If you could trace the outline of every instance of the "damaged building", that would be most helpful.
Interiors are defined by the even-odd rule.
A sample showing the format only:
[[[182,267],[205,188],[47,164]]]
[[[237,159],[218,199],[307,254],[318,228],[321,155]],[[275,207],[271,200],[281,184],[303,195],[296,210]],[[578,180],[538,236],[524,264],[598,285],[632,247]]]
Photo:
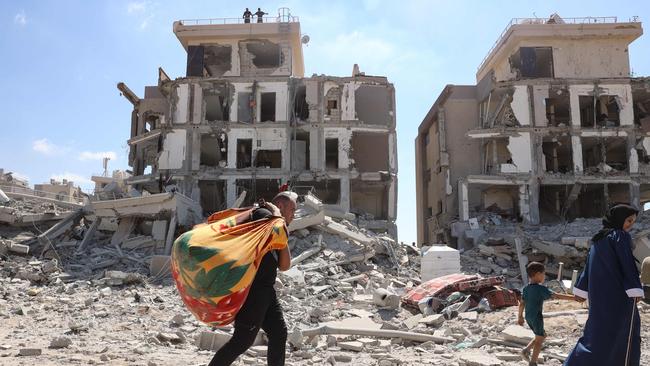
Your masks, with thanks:
[[[368,228],[396,233],[397,169],[395,98],[394,86],[385,77],[364,75],[356,66],[351,77],[317,76],[305,77],[302,45],[309,40],[301,34],[299,20],[284,8],[279,10],[277,18],[265,18],[265,23],[242,23],[232,19],[184,20],[174,22],[173,31],[187,54],[186,76],[173,79],[159,68],[157,85],[145,87],[143,99],[122,83],[117,84],[119,89],[132,105],[129,163],[133,173],[125,182],[130,186],[153,194],[174,190],[201,204],[203,216],[230,207],[246,192],[242,205],[250,205],[258,198],[271,199],[283,184],[289,183],[294,189],[311,191],[323,201],[328,216],[347,217],[352,213],[368,222]]]
[[[498,219],[508,219],[534,225],[555,223],[602,216],[609,204],[628,201],[639,207],[650,201],[650,78],[632,77],[629,60],[628,46],[643,34],[641,23],[636,19],[621,21],[614,17],[564,19],[555,14],[548,19],[513,19],[480,64],[476,76],[477,85],[447,85],[420,125],[416,140],[417,210],[418,244],[455,243],[451,227],[454,222],[468,222],[482,212],[489,212]]]

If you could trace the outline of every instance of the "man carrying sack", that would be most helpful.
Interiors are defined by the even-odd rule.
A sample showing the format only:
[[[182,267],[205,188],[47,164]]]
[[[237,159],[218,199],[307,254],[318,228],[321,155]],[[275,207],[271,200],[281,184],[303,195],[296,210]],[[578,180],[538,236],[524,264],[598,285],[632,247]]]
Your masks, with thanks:
[[[291,263],[291,259],[288,245],[286,241],[282,249],[268,252],[262,259],[252,284],[246,301],[235,317],[234,332],[233,336],[214,356],[208,366],[227,366],[233,362],[252,345],[255,340],[260,328],[266,333],[269,341],[267,355],[268,366],[280,366],[285,364],[285,353],[287,334],[287,329],[274,287],[278,268],[282,271],[289,270]],[[275,216],[282,216],[287,226],[292,222],[295,210],[297,195],[292,192],[282,192],[275,196],[271,203],[252,211],[250,221],[260,220]]]

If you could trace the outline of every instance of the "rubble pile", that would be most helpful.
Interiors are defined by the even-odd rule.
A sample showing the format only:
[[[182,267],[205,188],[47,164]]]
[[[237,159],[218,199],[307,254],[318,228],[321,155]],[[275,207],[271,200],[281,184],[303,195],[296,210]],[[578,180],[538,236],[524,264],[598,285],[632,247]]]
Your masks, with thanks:
[[[487,275],[505,275],[507,287],[518,288],[523,287],[525,274],[521,265],[534,261],[545,263],[550,279],[570,279],[575,275],[573,271],[579,271],[583,268],[590,245],[591,237],[602,228],[601,218],[579,218],[571,222],[554,225],[524,225],[492,213],[484,213],[466,223],[452,223],[452,235],[458,242],[459,247],[465,249],[461,259],[462,267],[466,272]],[[650,234],[650,215],[641,212],[631,232],[635,245],[635,254],[642,259],[650,254],[650,240],[647,239]],[[520,250],[516,249],[519,240]]]
[[[386,234],[360,228],[353,217],[327,212],[316,198],[307,196],[291,226],[292,269],[278,274],[276,287],[288,327],[287,365],[468,365],[527,365],[519,356],[519,349],[534,336],[530,330],[516,325],[516,293],[509,289],[520,282],[516,244],[510,239],[488,239],[461,255],[462,272],[422,282],[420,278],[421,250],[398,242]],[[78,209],[44,232],[0,226],[0,341],[0,363],[12,366],[34,361],[43,364],[80,364],[205,365],[217,349],[231,337],[232,326],[213,330],[192,317],[183,304],[167,272],[152,267],[156,260],[161,268],[169,263],[165,256],[156,255],[157,241],[144,230],[132,230],[114,246],[115,232],[99,227],[89,236],[94,224],[92,213]],[[542,354],[544,364],[558,366],[580,335],[586,318],[586,309],[579,303],[551,301],[545,306],[546,325],[549,336]],[[261,331],[256,343],[236,364],[265,365],[266,339]],[[643,323],[650,321],[650,306],[641,304],[640,311]],[[650,363],[650,354],[644,351],[641,364]],[[152,264],[151,277],[145,277],[150,260]],[[650,334],[647,327],[641,331],[645,340]],[[535,248],[527,242],[527,250]]]
[[[0,224],[10,225],[18,227],[47,225],[59,220],[66,216],[70,211],[71,204],[60,203],[54,200],[45,200],[37,198],[16,198],[0,203]]]

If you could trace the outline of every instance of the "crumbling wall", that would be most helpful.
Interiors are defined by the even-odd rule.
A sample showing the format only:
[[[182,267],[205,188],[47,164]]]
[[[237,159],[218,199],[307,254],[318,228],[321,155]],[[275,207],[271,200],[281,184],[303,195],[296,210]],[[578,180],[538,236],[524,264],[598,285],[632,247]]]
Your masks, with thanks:
[[[174,105],[174,111],[173,118],[174,124],[184,124],[188,122],[189,115],[190,101],[190,85],[186,83],[177,84],[177,85],[174,91],[173,99]]]
[[[187,134],[185,129],[175,129],[166,134],[164,139],[163,148],[158,159],[158,169],[162,170],[177,169],[183,169],[183,163],[186,159],[186,152]]]
[[[584,96],[591,97],[601,95],[606,95],[615,96],[619,109],[619,116],[620,126],[634,126],[634,120],[631,85],[627,84],[582,84],[569,86],[571,104],[571,116],[572,126],[581,127],[581,109],[580,96]]]
[[[338,141],[339,154],[338,157],[338,169],[348,169],[351,163],[350,158],[352,131],[345,128],[328,128],[323,128],[325,139],[337,139]],[[325,156],[325,146],[323,146],[321,152],[322,156]]]
[[[255,165],[255,159],[259,150],[281,151],[282,161],[282,168],[289,167],[289,155],[287,149],[287,139],[286,130],[282,128],[238,128],[231,129],[228,135],[228,162],[227,167],[233,169],[237,169],[238,165],[237,161],[238,153],[237,148],[238,140],[248,139],[252,140],[252,155],[251,157],[253,165]]]
[[[287,76],[291,75],[291,61],[292,63],[291,47],[288,41],[274,42],[264,39],[248,39],[250,40],[239,41],[240,76],[271,76]]]
[[[288,95],[288,86],[287,82],[260,82],[257,91],[256,99],[257,101],[256,106],[257,118],[257,122],[264,122],[262,119],[263,113],[262,93],[275,93],[275,104],[274,109],[275,121],[288,121],[287,101]]]

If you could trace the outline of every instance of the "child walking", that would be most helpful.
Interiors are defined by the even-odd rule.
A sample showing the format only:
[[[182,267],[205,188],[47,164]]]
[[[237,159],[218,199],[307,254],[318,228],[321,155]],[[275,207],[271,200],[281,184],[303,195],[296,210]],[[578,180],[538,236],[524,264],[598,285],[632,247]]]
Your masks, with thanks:
[[[537,361],[545,336],[544,324],[542,314],[544,301],[550,299],[556,299],[582,301],[573,295],[569,295],[554,293],[542,284],[545,279],[545,267],[542,263],[536,262],[530,262],[527,267],[527,274],[529,278],[529,284],[525,286],[522,292],[522,299],[519,305],[518,325],[524,326],[524,309],[525,311],[525,320],[535,335],[535,337],[521,352],[523,358],[529,362],[529,366],[537,366]]]

